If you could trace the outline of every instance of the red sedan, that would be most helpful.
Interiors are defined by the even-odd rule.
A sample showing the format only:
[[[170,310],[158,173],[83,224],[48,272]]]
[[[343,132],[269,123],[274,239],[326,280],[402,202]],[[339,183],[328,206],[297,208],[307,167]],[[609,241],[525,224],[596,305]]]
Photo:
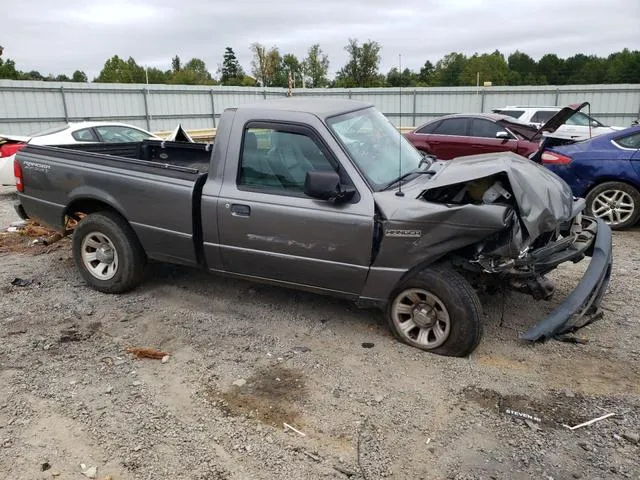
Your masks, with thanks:
[[[527,124],[520,122],[509,116],[497,114],[456,114],[438,118],[427,123],[406,134],[406,138],[419,150],[444,160],[462,156],[494,152],[511,151],[526,157],[536,152],[539,147],[538,129]]]

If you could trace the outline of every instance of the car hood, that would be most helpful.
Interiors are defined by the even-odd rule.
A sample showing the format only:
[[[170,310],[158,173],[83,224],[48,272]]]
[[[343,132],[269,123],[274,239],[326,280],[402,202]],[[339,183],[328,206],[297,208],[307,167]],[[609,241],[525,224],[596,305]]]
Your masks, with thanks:
[[[539,128],[537,132],[529,139],[532,141],[537,141],[541,140],[544,134],[549,134],[555,132],[560,126],[564,125],[568,119],[577,112],[583,109],[584,107],[589,105],[589,102],[581,102],[583,103],[572,104],[564,107]]]
[[[577,213],[571,189],[562,179],[549,170],[525,158],[510,152],[485,154],[458,158],[438,164],[436,173],[430,178],[425,175],[420,176],[403,187],[404,196],[397,196],[395,190],[375,193],[378,208],[386,218],[402,220],[409,214],[411,221],[420,221],[421,214],[426,223],[431,223],[429,217],[433,209],[424,207],[424,203],[439,203],[452,211],[456,210],[456,216],[472,230],[494,225],[506,226],[504,219],[505,213],[504,206],[510,204],[515,209],[521,225],[526,233],[523,237],[528,244],[543,233],[555,230],[559,225],[569,220]],[[468,202],[468,218],[461,214],[462,206],[452,198],[448,202],[445,196],[438,194],[445,188],[452,192],[460,191],[479,179],[499,180],[510,195],[509,199],[504,198],[494,203]],[[421,209],[416,200],[423,204]],[[439,198],[445,200],[433,200]]]

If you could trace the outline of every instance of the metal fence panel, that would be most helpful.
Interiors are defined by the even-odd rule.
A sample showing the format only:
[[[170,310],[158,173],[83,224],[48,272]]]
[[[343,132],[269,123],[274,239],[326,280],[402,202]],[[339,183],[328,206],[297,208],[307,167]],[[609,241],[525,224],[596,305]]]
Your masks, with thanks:
[[[0,133],[28,134],[72,121],[89,120],[118,120],[155,131],[172,130],[179,122],[187,129],[214,128],[224,109],[247,103],[286,96],[287,89],[277,88],[119,84],[73,83],[0,80]],[[294,89],[293,95],[332,98],[349,98],[372,103],[395,124],[405,126],[419,125],[430,119],[446,114],[488,112],[495,108],[510,105],[563,105],[585,101],[590,101],[592,115],[609,124],[627,126],[635,119],[640,117],[640,85],[581,85],[577,86],[451,87],[404,88],[401,95],[398,88],[350,89]]]

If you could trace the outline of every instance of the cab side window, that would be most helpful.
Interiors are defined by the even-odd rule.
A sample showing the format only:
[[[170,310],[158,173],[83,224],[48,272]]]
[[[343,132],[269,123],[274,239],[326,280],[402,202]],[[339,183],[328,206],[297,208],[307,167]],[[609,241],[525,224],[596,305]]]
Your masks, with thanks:
[[[264,189],[271,193],[300,196],[304,194],[304,186],[307,172],[318,170],[336,170],[334,164],[329,160],[327,152],[308,134],[297,129],[275,128],[245,128],[237,183],[239,187],[244,187]]]

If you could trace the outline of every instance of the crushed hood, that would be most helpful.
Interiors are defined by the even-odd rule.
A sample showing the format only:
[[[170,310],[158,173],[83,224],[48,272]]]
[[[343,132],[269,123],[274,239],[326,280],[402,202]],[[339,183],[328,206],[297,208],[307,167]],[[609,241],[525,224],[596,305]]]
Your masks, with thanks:
[[[525,158],[510,152],[505,153],[489,154],[461,157],[447,162],[425,185],[421,195],[436,188],[458,184],[502,174],[506,176],[517,207],[519,216],[529,238],[534,239],[544,232],[553,231],[559,224],[572,219],[574,207],[573,195],[569,186],[559,177],[547,169]]]

